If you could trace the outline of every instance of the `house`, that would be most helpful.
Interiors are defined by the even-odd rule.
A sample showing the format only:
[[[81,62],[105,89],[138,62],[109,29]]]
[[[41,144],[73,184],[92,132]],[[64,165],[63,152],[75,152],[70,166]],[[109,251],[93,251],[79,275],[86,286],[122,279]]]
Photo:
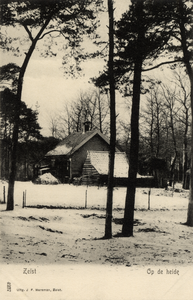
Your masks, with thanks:
[[[81,177],[82,173],[83,166],[87,156],[87,152],[92,150],[99,151],[109,151],[110,147],[110,140],[103,134],[98,130],[90,131],[88,127],[85,126],[83,132],[79,132],[72,134],[68,136],[63,140],[52,150],[48,152],[45,156],[45,162],[43,167],[49,167],[52,174],[62,182],[67,182],[70,178],[70,180],[76,177]],[[120,151],[117,147],[115,151]]]
[[[46,172],[49,172],[63,183],[71,181],[75,178],[78,178],[78,183],[80,183],[79,178],[82,184],[102,184],[107,183],[108,171],[108,167],[110,144],[110,139],[98,130],[89,130],[88,122],[86,122],[82,132],[78,132],[71,134],[64,139],[52,150],[47,153],[42,163],[38,167],[38,175],[42,174]],[[115,164],[114,169],[115,185],[126,185],[128,180],[128,174],[129,166],[126,154],[121,151],[117,146],[115,151]],[[140,185],[144,186],[144,178],[147,182],[147,176],[140,176],[138,173],[137,177],[140,181]],[[150,187],[152,178],[151,175],[148,179],[148,183],[145,182]]]

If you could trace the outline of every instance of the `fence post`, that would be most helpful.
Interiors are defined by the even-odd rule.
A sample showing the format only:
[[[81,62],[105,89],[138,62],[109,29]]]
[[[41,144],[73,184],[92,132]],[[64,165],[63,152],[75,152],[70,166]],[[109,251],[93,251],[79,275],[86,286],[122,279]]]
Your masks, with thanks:
[[[148,194],[148,210],[150,210],[150,199],[151,189],[149,189]]]
[[[25,194],[23,190],[23,203],[22,208],[26,207],[25,206]]]
[[[6,203],[5,198],[5,186],[3,186],[3,203]]]
[[[87,190],[86,188],[85,195],[85,208],[87,208]]]
[[[26,193],[27,191],[25,189],[25,208],[26,206]]]

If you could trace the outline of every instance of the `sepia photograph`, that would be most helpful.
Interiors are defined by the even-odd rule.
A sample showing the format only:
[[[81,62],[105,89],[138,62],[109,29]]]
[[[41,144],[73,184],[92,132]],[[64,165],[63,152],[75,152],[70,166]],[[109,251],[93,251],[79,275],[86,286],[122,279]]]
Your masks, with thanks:
[[[193,0],[0,0],[0,225],[0,291],[2,300],[147,300],[183,300],[192,299],[193,259],[193,129],[192,121],[193,111]]]

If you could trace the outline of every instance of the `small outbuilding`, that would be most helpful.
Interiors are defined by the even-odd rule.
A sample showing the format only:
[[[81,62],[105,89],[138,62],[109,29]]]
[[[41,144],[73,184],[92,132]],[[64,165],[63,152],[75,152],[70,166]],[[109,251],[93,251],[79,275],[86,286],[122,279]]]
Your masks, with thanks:
[[[50,151],[45,155],[44,166],[49,167],[51,173],[58,179],[62,182],[67,182],[75,177],[82,177],[83,166],[87,156],[87,152],[92,150],[101,151],[110,151],[110,141],[108,137],[107,137],[98,130],[88,131],[84,130],[83,132],[79,132],[72,134],[68,136],[57,145],[54,149]],[[117,147],[115,151],[120,151]]]
[[[109,156],[109,152],[107,151],[88,151],[87,153],[87,157],[83,166],[82,177],[82,183],[85,184],[104,184],[107,182],[108,174]],[[117,182],[117,180],[126,179],[128,176],[128,172],[129,166],[127,158],[125,153],[123,152],[116,152],[115,155],[114,176]]]
[[[109,155],[109,151],[87,151],[87,157],[83,166],[82,177],[82,184],[95,185],[102,185],[107,183],[108,175]],[[127,186],[128,176],[129,166],[128,159],[125,152],[117,152],[115,153],[114,176],[114,182],[115,186]],[[151,186],[151,182],[154,178],[151,176],[143,176],[137,173],[137,185],[141,186],[147,185]]]

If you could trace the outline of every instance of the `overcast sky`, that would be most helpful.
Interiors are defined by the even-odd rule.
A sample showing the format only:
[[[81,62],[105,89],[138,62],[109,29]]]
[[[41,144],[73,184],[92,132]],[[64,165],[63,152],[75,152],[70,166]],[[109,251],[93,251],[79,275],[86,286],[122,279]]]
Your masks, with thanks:
[[[65,103],[77,98],[81,91],[88,90],[92,87],[88,82],[90,78],[98,75],[99,71],[103,70],[104,62],[98,59],[88,62],[83,65],[83,76],[75,80],[67,79],[63,76],[62,61],[61,57],[57,56],[52,58],[41,58],[37,50],[35,51],[29,63],[24,79],[24,83],[22,96],[22,100],[30,107],[35,108],[37,102],[39,106],[39,122],[41,127],[43,127],[42,134],[45,135],[50,135],[49,126],[49,115],[62,110],[65,104]],[[121,1],[115,0],[115,17],[116,19],[120,18],[121,14],[128,8],[129,2],[128,0],[123,0]],[[4,53],[1,57],[1,65],[12,62],[14,62],[21,66],[24,57],[15,57],[10,54]],[[104,38],[108,39],[108,31],[107,27],[108,21],[108,13],[103,13],[100,18],[101,22],[101,32]],[[121,109],[121,97],[118,97],[119,108]]]
[[[89,91],[89,89],[93,88],[89,82],[91,77],[97,76],[99,72],[103,70],[104,62],[101,60],[97,59],[84,63],[83,68],[83,76],[75,80],[65,78],[63,74],[62,61],[62,57],[63,53],[58,53],[57,57],[49,58],[42,58],[36,49],[29,63],[24,79],[24,84],[23,88],[22,99],[30,108],[34,108],[38,102],[39,108],[39,123],[42,128],[42,134],[48,136],[51,134],[49,127],[49,116],[56,114],[64,109],[66,103],[69,103],[73,100],[77,99],[81,91]],[[129,112],[126,108],[126,100],[117,94],[116,100],[117,104],[117,114],[118,112],[120,117],[129,121]],[[118,19],[122,16],[120,15],[127,10],[129,4],[129,0],[115,0],[115,18]],[[107,27],[108,23],[108,12],[101,14],[100,18],[101,22],[101,27],[100,32],[104,39],[108,40],[108,31]],[[15,57],[10,54],[4,53],[1,57],[1,65],[7,63],[14,62],[20,65],[22,64],[24,57]],[[157,69],[154,73],[156,78],[158,73]]]

